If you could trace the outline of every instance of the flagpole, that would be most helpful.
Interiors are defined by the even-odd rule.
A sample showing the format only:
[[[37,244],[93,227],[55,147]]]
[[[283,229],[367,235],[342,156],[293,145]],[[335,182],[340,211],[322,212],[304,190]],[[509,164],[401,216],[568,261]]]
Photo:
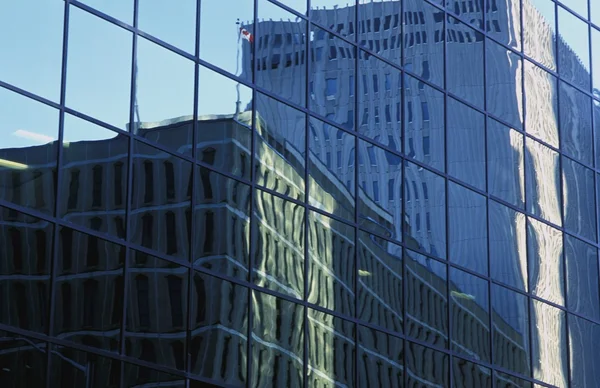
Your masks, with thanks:
[[[239,61],[240,53],[240,42],[241,38],[240,27],[240,22],[239,17],[236,22],[236,33],[238,37],[237,41],[236,66],[236,71],[235,76],[239,76],[239,67],[240,59]],[[240,107],[241,103],[240,96],[240,83],[238,82],[236,86],[236,90],[237,96],[235,114],[234,119],[236,119],[240,112]]]

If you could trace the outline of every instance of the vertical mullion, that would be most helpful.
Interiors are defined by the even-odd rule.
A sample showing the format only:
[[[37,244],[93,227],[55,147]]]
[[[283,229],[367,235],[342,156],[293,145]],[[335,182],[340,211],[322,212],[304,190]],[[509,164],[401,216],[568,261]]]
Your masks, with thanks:
[[[63,154],[64,126],[66,86],[68,48],[69,20],[70,0],[64,0],[63,29],[60,98],[60,102],[57,147],[56,152],[57,158],[55,166],[56,170],[54,214],[56,218],[60,218],[60,203],[59,196],[62,179],[62,171],[61,166]],[[58,222],[54,222],[53,249],[50,272],[49,295],[47,315],[47,332],[50,337],[54,330],[54,311],[56,307],[55,294],[55,279],[57,275],[57,264],[60,250],[59,249],[60,226]],[[46,344],[47,357],[46,372],[46,387],[51,388],[52,385],[51,376],[52,369],[51,350],[53,346],[48,341]]]
[[[126,226],[126,241],[130,242],[133,233],[131,229],[131,215],[133,200],[134,151],[134,140],[131,135],[136,127],[135,118],[135,112],[137,101],[137,41],[138,37],[137,32],[139,8],[139,0],[134,0],[133,26],[134,26],[132,49],[131,76],[130,103],[128,145],[128,165],[126,207],[126,218],[125,222]],[[129,264],[133,256],[133,250],[127,247],[123,269],[123,304],[121,328],[120,339],[120,352],[121,356],[126,355],[126,338],[128,297],[129,281],[128,277],[129,273]],[[125,364],[121,361],[121,386],[125,386]]]
[[[354,205],[355,209],[354,220],[355,247],[354,254],[354,282],[355,306],[355,317],[358,321],[359,313],[358,273],[359,267],[359,237],[360,235],[358,227],[359,223],[359,205],[360,201],[359,194],[359,172],[360,168],[359,163],[359,139],[356,135],[354,138],[354,167]],[[362,52],[359,45],[360,39],[360,26],[359,28],[360,12],[359,1],[355,0],[355,6],[354,21],[355,25],[353,30],[355,36],[353,49],[355,58],[354,69],[354,129],[357,134],[359,131],[359,106],[359,91],[358,86],[361,75],[360,58]],[[354,386],[359,386],[359,380],[360,376],[359,369],[359,349],[360,345],[359,332],[359,325],[355,324],[355,356],[354,361],[355,367],[354,380],[355,378]]]
[[[195,249],[196,221],[195,215],[197,186],[196,177],[199,168],[197,164],[196,153],[197,155],[196,136],[199,127],[198,118],[199,80],[199,67],[198,60],[200,53],[200,31],[201,9],[201,0],[196,0],[195,50],[194,77],[194,87],[192,127],[192,150],[191,154],[193,161],[191,175],[192,189],[190,201],[190,230],[188,240],[190,266],[188,270],[187,316],[186,351],[186,364],[185,369],[191,376],[192,372],[192,336],[191,336],[193,324],[192,311],[192,287],[194,276]]]

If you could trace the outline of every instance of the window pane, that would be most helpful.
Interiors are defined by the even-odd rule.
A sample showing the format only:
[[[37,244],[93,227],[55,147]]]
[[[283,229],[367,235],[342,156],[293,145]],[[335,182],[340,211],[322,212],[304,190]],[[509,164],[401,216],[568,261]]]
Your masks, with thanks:
[[[406,350],[406,364],[408,379],[408,386],[420,386],[425,381],[427,385],[432,385],[449,387],[449,356],[444,353],[419,345],[407,341]]]
[[[524,53],[551,70],[555,71],[557,59],[556,44],[556,26],[555,3],[550,0],[531,0],[523,3],[523,24],[525,27],[523,32],[524,48]]]
[[[593,171],[567,158],[562,157],[563,181],[563,207],[565,228],[591,240],[596,242],[596,226],[595,197],[594,193],[595,189],[594,175]]]
[[[100,386],[110,388],[118,388],[119,384],[121,367],[121,362],[117,360],[99,356],[62,346],[52,346],[51,365],[50,369],[51,374],[50,379],[50,386],[73,387],[83,387],[87,384],[93,386]]]
[[[479,189],[484,190],[486,186],[485,171],[485,118],[482,114],[459,102],[449,97],[447,105],[447,159],[448,173],[465,182]]]
[[[157,0],[145,0],[140,2],[139,6],[138,23],[141,30],[154,36],[191,54],[195,54],[196,18],[196,1],[192,0],[180,0],[174,3]]]
[[[565,312],[537,300],[532,300],[531,313],[531,320],[533,360],[533,377],[546,383],[558,386],[567,386],[567,338]]]
[[[562,305],[564,305],[563,243],[561,232],[539,221],[529,218],[527,227],[528,233],[529,286],[532,294],[549,301]]]
[[[0,62],[0,80],[4,81],[59,103],[60,91],[62,56],[63,24],[65,3],[60,1],[43,1],[32,8],[28,2],[9,2],[3,2],[0,8],[0,47],[4,48]],[[14,40],[18,36],[18,45]]]
[[[2,352],[0,355],[0,365],[2,368],[0,375],[3,384],[9,387],[17,387],[21,388],[30,387],[38,387],[45,386],[46,382],[47,360],[47,343],[34,339],[3,331],[0,331],[0,340],[2,344]]]
[[[253,281],[260,286],[272,289],[303,300],[304,286],[304,235],[305,211],[303,207],[260,190],[255,190],[255,202],[253,218],[253,228],[256,228],[253,235],[254,265],[252,276]]]
[[[253,317],[252,350],[252,386],[274,386],[301,387],[303,380],[304,326],[304,307],[269,295],[253,291],[253,306],[254,312]]]
[[[195,271],[191,285],[191,292],[190,313],[192,322],[191,331],[190,353],[191,370],[193,374],[230,384],[244,384],[247,378],[246,368],[247,350],[248,291],[245,287],[204,274]]]
[[[354,290],[355,278],[355,228],[312,211],[309,214],[309,234],[308,238],[309,258],[309,280],[308,301],[334,311],[347,315],[353,316],[355,311],[355,294]]]
[[[130,263],[128,278],[128,299],[126,329],[125,338],[127,355],[138,358],[144,361],[182,370],[185,368],[184,362],[186,337],[188,324],[187,320],[188,290],[188,269],[173,263],[151,256],[147,256],[141,261],[138,252],[131,251],[133,258]]]
[[[559,156],[557,152],[539,143],[528,138],[526,141],[526,155],[525,159],[526,167],[526,191],[528,210],[534,214],[557,225],[561,225],[561,202]]]
[[[563,82],[560,82],[560,131],[561,149],[568,155],[586,164],[593,165],[593,151],[592,147],[593,143],[591,103],[591,98],[579,91]]]
[[[0,236],[3,248],[0,252],[0,274],[4,279],[0,284],[0,293],[4,299],[0,313],[0,322],[14,327],[45,334],[47,330],[50,284],[49,279],[52,260],[53,235],[54,231],[53,224],[6,208],[0,208]]]
[[[104,13],[128,24],[133,25],[134,0],[80,0],[81,2],[86,4]]]
[[[358,386],[371,387],[404,387],[404,357],[403,340],[382,332],[377,331],[367,327],[359,326],[358,382]]]
[[[564,242],[567,283],[567,298],[569,310],[596,320],[600,318],[600,304],[598,292],[598,256],[596,248],[581,241],[569,235],[565,235]]]
[[[56,141],[58,137],[58,110],[2,88],[0,88],[0,134],[3,140],[3,145],[0,151],[0,197],[17,205],[28,207],[47,214],[54,214],[54,209],[56,182],[56,162],[57,154]]]
[[[559,33],[561,38],[558,42],[559,52],[559,73],[563,78],[572,83],[585,90],[589,90],[590,86],[590,73],[589,32],[587,24],[560,6],[558,8],[558,25]],[[562,2],[568,6],[576,6],[572,3],[578,2],[583,5],[584,11],[583,17],[587,19],[587,5],[585,0],[568,0]],[[575,56],[578,60],[572,60]]]
[[[132,34],[127,31],[76,7],[70,7],[67,77],[66,104],[69,107],[124,130],[129,127],[130,107],[132,43]]]
[[[244,279],[248,277],[250,226],[250,203],[251,187],[200,166],[197,170],[196,179],[196,207],[194,213],[196,229],[196,235],[194,239],[194,255],[193,262],[195,266],[200,266],[230,276]]]
[[[570,369],[571,384],[575,387],[598,386],[600,383],[600,372],[598,368],[588,367],[588,363],[582,360],[592,360],[596,357],[597,351],[597,345],[600,340],[600,326],[597,324],[573,315],[569,315],[569,334],[570,356]]]
[[[454,375],[453,387],[458,388],[469,388],[471,387],[492,388],[492,381],[491,370],[480,365],[454,357],[453,360],[453,377]]]

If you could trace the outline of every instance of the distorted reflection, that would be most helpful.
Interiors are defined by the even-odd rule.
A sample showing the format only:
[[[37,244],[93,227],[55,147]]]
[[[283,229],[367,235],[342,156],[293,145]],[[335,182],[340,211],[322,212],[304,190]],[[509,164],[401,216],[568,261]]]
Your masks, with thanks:
[[[358,358],[358,377],[357,386],[366,387],[404,387],[404,353],[403,340],[367,327],[359,326],[359,330],[358,335],[359,339]]]
[[[355,366],[355,325],[350,322],[316,310],[308,309],[308,374],[308,385],[312,387],[333,385],[354,386]]]
[[[521,47],[522,30],[521,23],[521,11],[520,0],[504,0],[498,1],[486,2],[486,23],[485,30],[487,34],[503,44],[520,51]]]
[[[447,103],[447,138],[446,142],[447,152],[447,163],[448,173],[465,182],[484,191],[486,187],[485,166],[485,118],[483,114],[449,97]]]
[[[196,132],[196,158],[203,163],[223,172],[232,174],[250,181],[251,175],[250,166],[251,162],[252,116],[253,101],[252,96],[252,89],[203,66],[199,66],[198,97],[197,108],[198,112]],[[216,89],[220,93],[212,93]]]
[[[488,284],[485,280],[456,269],[450,268],[450,297],[451,303],[450,318],[452,322],[452,348],[457,352],[485,361],[491,361],[490,346],[489,297]]]
[[[133,147],[133,172],[132,199],[131,208],[132,212],[130,225],[132,230],[127,234],[130,241],[149,249],[185,260],[189,260],[189,242],[191,230],[191,210],[190,206],[193,182],[191,163],[136,140]],[[144,256],[143,252],[137,252],[138,256]]]
[[[358,310],[357,315],[359,319],[385,328],[397,332],[401,332],[403,324],[403,269],[402,248],[374,235],[361,231],[358,237],[359,241],[358,250]]]
[[[208,378],[234,385],[243,385],[247,378],[246,363],[247,357],[248,291],[245,287],[204,274],[195,271],[192,279],[190,294],[191,298],[189,315],[191,319],[190,360],[192,373]],[[273,313],[268,309],[263,312],[262,317]]]
[[[266,0],[259,0],[257,8],[259,22],[256,26],[254,38],[257,42],[255,55],[257,59],[256,76],[254,82],[258,85],[301,106],[306,104],[306,44],[307,22],[301,19]]]
[[[532,294],[549,301],[557,304],[564,305],[564,295],[563,250],[562,232],[532,218],[528,218],[527,228],[528,238],[529,286]]]
[[[565,80],[572,83],[585,90],[589,90],[590,86],[590,54],[588,25],[574,15],[559,6],[557,15],[558,19],[558,31],[559,35],[558,44],[559,53],[558,57],[559,61],[558,65],[559,73]],[[583,0],[570,0],[571,3],[576,2],[580,2]],[[587,9],[584,17],[587,17]],[[568,0],[562,3],[568,3]]]
[[[492,374],[491,370],[476,364],[454,357],[452,364],[454,381],[453,382],[453,387],[458,388],[470,388],[474,387],[481,388],[492,388]]]
[[[52,346],[50,360],[50,386],[71,387],[83,387],[88,386],[97,387],[116,388],[120,386],[120,379],[121,363],[117,360],[98,356],[66,347],[60,346]]]
[[[401,6],[401,1],[393,0],[382,0],[377,2],[362,0],[359,8],[358,31],[358,35],[359,45],[397,64],[401,64],[401,45],[402,41],[401,28],[402,19]],[[422,32],[411,24],[404,23],[405,27],[404,36],[413,36],[413,34],[419,35],[417,43],[421,43],[421,36]],[[404,14],[410,14],[412,19],[413,12],[407,12]],[[415,20],[415,24],[419,24],[419,20]],[[427,37],[424,32],[422,36]],[[426,43],[426,37],[423,42]],[[422,12],[420,17],[423,18]]]
[[[420,76],[424,79],[440,86],[444,86],[444,44],[446,40],[446,33],[444,29],[444,12],[423,1],[417,0],[404,0],[404,6],[403,21],[404,29],[403,62],[404,68]]]
[[[306,114],[272,98],[262,94],[258,94],[255,104],[256,108],[255,156],[257,165],[255,179],[258,184],[297,200],[304,200],[305,182],[305,163],[304,158],[306,151]]]
[[[251,187],[238,181],[229,178],[203,167],[196,169],[196,187],[195,196],[196,203],[194,211],[195,231],[193,264],[230,276],[244,279],[248,279],[248,266],[249,262]]]
[[[595,191],[594,172],[578,163],[562,156],[563,199],[564,225],[567,230],[574,232],[592,241],[596,241],[596,214],[593,210],[595,207]]]
[[[351,220],[355,218],[355,195],[356,144],[355,137],[322,121],[311,118],[309,124],[309,148],[308,159],[310,188],[309,193],[309,204],[329,213]],[[360,153],[359,155],[359,165],[361,165]]]
[[[591,166],[593,162],[593,142],[592,123],[591,100],[588,96],[563,82],[560,82],[560,107],[559,111],[560,121],[560,130],[561,150],[566,154],[575,158],[581,162]]]
[[[567,340],[565,312],[542,302],[532,299],[531,312],[532,348],[533,370],[533,377],[546,383],[561,387],[567,387]]]
[[[600,319],[600,306],[598,272],[598,255],[597,248],[587,244],[569,235],[565,235],[564,242],[566,269],[567,291],[567,300],[569,310],[596,320]]]
[[[429,385],[441,387],[449,387],[449,356],[445,353],[440,352],[408,341],[405,349],[406,353],[406,373],[408,377],[408,386],[420,386],[424,380]]]
[[[404,132],[405,136],[404,143],[404,152],[408,158],[412,158],[437,169],[443,171],[445,167],[445,113],[444,94],[410,76],[406,76],[404,84]]]
[[[45,342],[11,333],[0,331],[0,380],[4,386],[17,388],[40,387],[45,386],[46,382],[47,364],[47,343]]]
[[[596,359],[597,355],[597,346],[600,341],[600,325],[591,322],[577,316],[569,314],[569,346],[571,366],[570,372],[571,386],[576,387],[593,387],[600,386],[600,370],[595,367],[590,367],[586,362],[582,362],[582,360]]]
[[[173,388],[186,388],[186,379],[180,376],[174,375],[157,370],[128,363],[124,363],[123,382],[120,388],[137,388],[141,386],[166,387]]]
[[[402,237],[402,172],[402,158],[362,140],[358,142],[359,152],[359,176],[362,180],[359,184],[359,223],[361,227],[385,237],[400,241]]]
[[[555,71],[557,59],[556,44],[556,26],[555,3],[551,0],[531,0],[522,2],[523,12],[523,23],[524,27],[523,41],[524,45],[523,49],[525,54],[545,66],[549,69]]]
[[[70,222],[124,239],[126,232],[125,213],[127,193],[128,171],[128,153],[129,139],[125,136],[70,115],[66,114],[64,119],[63,152],[62,164],[63,176],[60,189],[63,195],[59,197],[59,216]]]
[[[303,358],[305,337],[304,336],[304,307],[269,295],[254,291],[251,296],[254,310],[252,332],[252,387],[303,387]],[[320,347],[315,351],[329,354],[332,350]],[[310,341],[309,347],[315,342]]]
[[[486,198],[451,181],[448,185],[448,255],[450,260],[459,265],[484,275],[488,274],[487,246],[488,240],[486,224],[487,205]]]
[[[127,129],[130,116],[131,71],[133,34],[124,29],[112,24],[76,7],[70,6],[68,50],[67,64],[68,68],[66,87],[66,105],[71,108],[100,120],[121,129]],[[109,61],[111,66],[106,66]]]
[[[557,81],[555,77],[541,68],[526,60],[524,70],[526,103],[525,111],[526,131],[530,134],[554,147],[559,147],[558,118],[558,90]]]
[[[178,265],[146,254],[143,258],[131,251],[133,258],[130,262],[130,267],[128,275],[127,308],[126,326],[124,335],[125,341],[125,350],[127,355],[149,362],[181,370],[185,368],[186,343],[188,323],[188,269]]]
[[[488,192],[492,195],[498,198],[520,208],[524,208],[525,202],[524,161],[524,136],[515,130],[505,126],[492,119],[487,119],[487,168]]]
[[[526,179],[526,202],[528,205],[528,210],[537,216],[558,225],[562,225],[561,208],[561,187],[559,154],[555,151],[533,140],[528,138],[526,142],[526,153],[525,157],[526,169],[525,173]]]
[[[299,204],[288,201],[260,190],[256,190],[252,224],[254,229],[252,242],[254,259],[252,273],[252,280],[260,286],[272,289],[299,299],[303,299],[304,289],[304,242],[305,208]]]
[[[529,318],[528,299],[526,295],[517,293],[508,289],[494,284],[491,289],[492,315],[493,363],[512,371],[526,376],[530,375],[530,352],[529,329]]]
[[[252,1],[244,0],[229,0],[226,7],[220,0],[202,0],[200,4],[200,29],[199,33],[200,47],[200,58],[234,75],[238,76],[250,82],[253,76],[252,45],[254,38],[254,5]]]
[[[446,197],[445,182],[442,177],[411,163],[405,163],[404,186],[405,215],[403,233],[405,242],[410,249],[421,250],[442,258],[446,258]]]
[[[489,236],[490,274],[493,279],[527,292],[528,286],[526,236],[526,220],[525,215],[494,201],[488,201],[489,221]]]
[[[486,107],[489,113],[495,115],[516,128],[521,129],[523,125],[523,60],[518,55],[502,46],[487,38],[486,43]]]
[[[315,212],[311,211],[308,217],[309,226],[308,237],[309,264],[308,271],[308,302],[327,308],[346,315],[353,316],[355,312],[355,293],[354,289],[355,279],[355,228],[346,224]]]
[[[424,342],[430,343],[439,347],[448,347],[448,320],[447,265],[427,257],[407,250],[405,258],[406,268],[406,320],[405,331],[406,335]]]
[[[48,214],[54,214],[54,209],[56,182],[56,166],[58,130],[58,110],[0,87],[0,134],[3,140],[0,152],[0,193],[3,200]]]
[[[494,371],[494,373],[496,388],[532,388],[533,384],[529,381],[518,378],[508,374]]]
[[[484,46],[484,36],[480,33],[454,18],[448,17],[446,23],[446,39],[447,43],[446,54],[446,73],[451,76],[448,77],[446,86],[448,91],[476,106],[483,108],[484,102],[484,70],[483,66]],[[465,58],[470,58],[466,62]],[[458,5],[459,1],[454,3]]]
[[[54,327],[54,335],[62,339],[118,353],[123,309],[123,273],[126,251],[125,247],[64,227],[59,230],[59,255],[55,264],[56,272],[55,280]]]
[[[50,273],[52,259],[54,229],[53,224],[47,221],[32,217],[8,208],[0,207],[0,235],[3,248],[0,252],[0,275],[3,279],[0,283],[0,290],[4,299],[0,309],[0,322],[14,327],[43,333],[47,331],[49,307]]]

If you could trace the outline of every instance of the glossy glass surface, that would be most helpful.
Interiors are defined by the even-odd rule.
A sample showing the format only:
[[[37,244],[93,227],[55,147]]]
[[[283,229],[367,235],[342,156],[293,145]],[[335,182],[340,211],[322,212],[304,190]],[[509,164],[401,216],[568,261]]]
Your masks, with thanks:
[[[193,131],[189,122],[193,117],[194,91],[194,69],[193,62],[157,45],[146,39],[140,38],[137,43],[137,55],[135,73],[136,90],[133,97],[134,113],[133,133],[174,151],[189,154]],[[169,129],[169,137],[158,129]]]
[[[63,31],[64,13],[64,2],[42,2],[32,9],[27,3],[4,2],[0,7],[0,46],[3,50],[0,62],[0,81],[9,83],[56,102],[60,100]],[[20,41],[16,45],[14,39],[17,35]]]
[[[251,361],[253,381],[250,385],[255,387],[272,386],[301,387],[303,380],[303,360],[302,356],[304,349],[304,307],[291,302],[258,292],[254,292],[252,296],[254,312],[252,337],[253,341]],[[323,348],[318,348],[317,352],[328,352]],[[314,331],[313,334],[308,338],[314,338]]]
[[[255,156],[257,165],[255,180],[261,185],[267,188],[299,200],[304,200],[305,182],[305,166],[303,158],[306,152],[306,114],[265,95],[258,94],[256,104],[256,117]],[[313,133],[316,141],[318,141],[317,135]],[[290,136],[286,136],[289,132]]]
[[[129,264],[131,268],[128,275],[126,330],[124,334],[126,354],[148,362],[157,363],[181,370],[185,368],[184,362],[186,353],[186,339],[188,323],[188,292],[189,278],[187,269],[171,262],[147,255],[141,255],[135,251],[130,251],[132,257]]]
[[[494,364],[499,365],[509,370],[526,376],[530,375],[530,360],[529,319],[528,300],[526,296],[494,284],[491,289],[492,317],[492,335],[494,352],[492,356]]]
[[[131,207],[134,211],[130,219],[131,232],[128,234],[130,241],[157,252],[189,261],[189,245],[191,222],[189,222],[190,204],[193,180],[191,163],[143,143],[136,141],[134,145],[133,169],[132,202]]]
[[[533,377],[546,383],[558,386],[567,386],[567,335],[565,321],[565,312],[540,301],[533,300],[531,306],[532,358],[533,356]]]
[[[405,279],[406,285],[406,335],[421,341],[430,343],[439,347],[448,347],[448,316],[447,265],[411,251],[406,251],[405,261],[406,265]]]
[[[490,342],[489,295],[487,282],[482,279],[459,270],[451,268],[450,273],[450,318],[453,322],[452,329],[452,347],[456,352],[468,355],[475,355],[479,359],[487,361],[491,360],[490,347]],[[468,329],[458,323],[464,316],[468,317],[464,320],[468,323]]]
[[[189,346],[191,369],[194,374],[217,381],[236,385],[243,384],[247,381],[247,372],[245,362],[247,358],[248,292],[245,287],[197,272],[193,272],[190,294],[190,319],[191,341]]]
[[[22,4],[0,5],[0,220],[0,324],[0,386],[215,387],[311,386],[570,387],[599,385],[594,350],[600,317],[598,218],[600,152],[599,11],[595,1],[583,0],[376,0],[341,1],[323,0],[182,0],[176,4],[155,0],[70,0],[26,8]]]
[[[358,237],[358,295],[358,318],[362,320],[396,332],[402,332],[403,312],[403,258],[401,246],[393,244],[366,232],[361,231]]]
[[[401,241],[402,237],[402,211],[401,207],[402,197],[402,159],[398,156],[367,142],[359,141],[359,176],[363,177],[359,187],[359,225],[363,228],[390,239]]]
[[[564,305],[564,288],[562,232],[546,224],[528,217],[527,225],[529,284],[531,294],[557,304]]]
[[[525,215],[494,201],[488,201],[489,219],[488,217],[489,234],[490,276],[495,280],[517,288],[526,291],[528,287],[528,275],[527,262],[526,219]]]
[[[67,66],[68,70],[67,75],[66,106],[91,116],[121,129],[129,128],[130,111],[129,107],[131,88],[132,58],[132,51],[133,35],[129,32],[76,7],[70,7],[70,15]]]
[[[251,190],[250,186],[229,178],[210,170],[205,167],[196,168],[196,183],[194,216],[195,228],[193,265],[202,267],[225,275],[243,279],[248,279],[250,228],[250,222]]]
[[[64,121],[64,129],[62,149],[62,168],[65,174],[61,184],[60,193],[66,193],[59,198],[59,215],[66,221],[123,239],[126,235],[126,209],[128,174],[128,151],[129,141],[127,137],[84,120],[67,114]],[[97,163],[88,163],[92,159]]]
[[[413,77],[407,76],[404,82],[404,107],[405,111],[404,130],[404,152],[408,158],[414,159],[442,171],[445,169],[445,121],[444,117],[445,113],[444,98],[443,94]]]
[[[485,197],[454,183],[448,183],[448,223],[449,227],[448,240],[449,258],[452,262],[484,275],[488,274],[487,245],[488,239],[486,226],[487,222],[487,206]]]
[[[351,286],[355,283],[356,272],[355,267],[355,229],[348,225],[311,211],[308,216],[309,229],[308,234],[309,269],[308,276],[308,301],[327,309],[339,312],[345,315],[353,316],[355,312],[355,293]]]
[[[358,334],[359,339],[358,358],[358,386],[371,386],[400,387],[404,386],[404,357],[403,340],[399,338],[365,327],[359,325]]]
[[[0,125],[0,133],[3,139],[3,145],[0,151],[0,180],[1,198],[13,204],[33,209],[46,214],[53,214],[56,195],[56,168],[59,112],[55,109],[0,87],[0,114],[2,118]],[[26,195],[33,192],[35,195]]]
[[[322,386],[328,384],[343,384],[349,386],[354,385],[356,344],[355,335],[356,328],[353,323],[313,309],[308,309],[308,366],[309,370],[308,381],[308,386]]]
[[[252,278],[255,284],[301,299],[304,292],[304,252],[305,240],[304,236],[305,210],[302,206],[267,193],[261,190],[256,190],[253,214],[253,261]]]
[[[483,109],[484,99],[484,69],[483,65],[484,49],[484,36],[453,17],[448,17],[446,23],[446,72],[448,76],[446,86],[448,92],[452,93],[472,104]],[[470,61],[464,61],[465,56],[469,56]]]
[[[488,190],[490,194],[500,199],[520,208],[524,208],[525,202],[524,161],[524,136],[520,133],[492,119],[487,119],[487,172]]]
[[[124,285],[123,274],[126,252],[126,247],[64,227],[59,229],[59,255],[56,261],[55,289],[54,318],[54,335],[66,340],[118,353],[123,311]],[[86,260],[77,260],[81,257]]]
[[[486,186],[485,159],[486,146],[485,145],[485,118],[482,114],[459,102],[450,97],[447,101],[447,136],[446,144],[447,152],[447,166],[449,174],[479,189],[484,190]]]

